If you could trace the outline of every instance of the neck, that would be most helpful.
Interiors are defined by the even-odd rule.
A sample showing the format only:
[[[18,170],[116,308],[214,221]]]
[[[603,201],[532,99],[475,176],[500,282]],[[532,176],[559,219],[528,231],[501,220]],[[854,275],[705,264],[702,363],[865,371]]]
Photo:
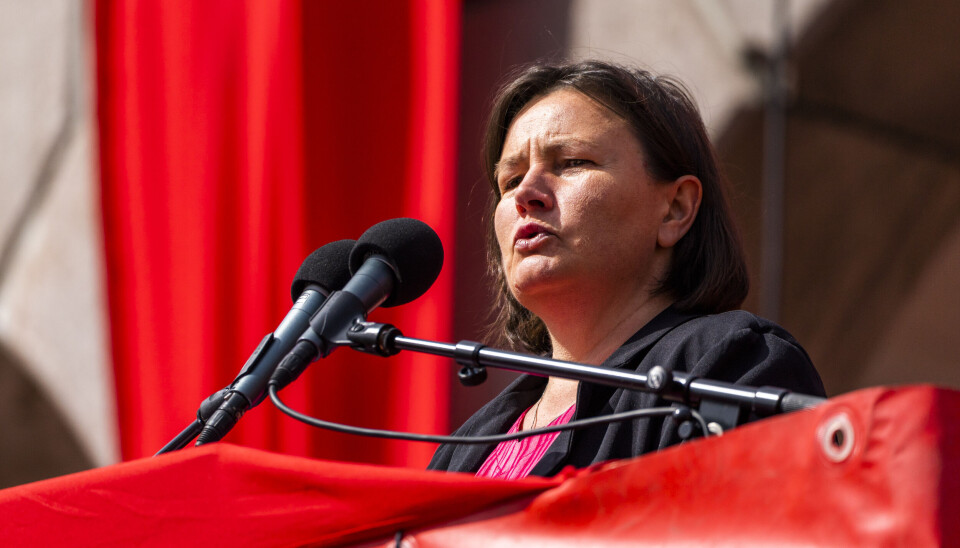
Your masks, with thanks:
[[[573,305],[571,310],[565,315],[566,321],[549,321],[544,319],[549,331],[553,348],[553,358],[563,360],[596,365],[601,363],[635,333],[670,305],[672,301],[669,297],[644,295],[644,297],[610,302],[608,309],[591,314],[585,313],[585,308]]]
[[[635,333],[672,303],[672,297],[657,293],[658,282],[668,274],[671,256],[670,249],[660,249],[646,267],[638,272],[620,267],[611,268],[607,276],[599,276],[593,271],[589,275],[560,277],[553,283],[543,283],[520,295],[515,294],[519,301],[541,319],[547,327],[552,345],[554,358],[563,360],[596,365],[601,363]]]

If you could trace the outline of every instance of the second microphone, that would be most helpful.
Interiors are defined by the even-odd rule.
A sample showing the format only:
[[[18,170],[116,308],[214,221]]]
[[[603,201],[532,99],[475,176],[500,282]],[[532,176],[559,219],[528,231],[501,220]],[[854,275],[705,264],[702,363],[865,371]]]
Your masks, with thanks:
[[[408,303],[425,293],[437,278],[443,263],[443,249],[439,237],[429,226],[419,220],[408,218],[398,218],[382,222],[370,228],[357,241],[350,255],[350,270],[352,277],[342,289],[331,294],[317,313],[311,318],[309,327],[273,373],[270,382],[280,390],[295,380],[311,362],[330,354],[334,348],[351,344],[346,335],[348,329],[357,322],[365,320],[368,313],[379,306],[389,307]]]

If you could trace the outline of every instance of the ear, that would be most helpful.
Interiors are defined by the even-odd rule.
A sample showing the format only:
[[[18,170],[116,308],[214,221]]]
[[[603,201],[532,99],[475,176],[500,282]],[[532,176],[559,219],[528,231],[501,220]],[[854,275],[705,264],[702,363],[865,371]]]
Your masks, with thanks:
[[[669,203],[668,211],[662,221],[659,229],[657,242],[660,247],[667,248],[673,247],[688,231],[696,218],[702,198],[702,184],[698,178],[692,175],[684,175],[673,182],[667,184],[666,197]]]

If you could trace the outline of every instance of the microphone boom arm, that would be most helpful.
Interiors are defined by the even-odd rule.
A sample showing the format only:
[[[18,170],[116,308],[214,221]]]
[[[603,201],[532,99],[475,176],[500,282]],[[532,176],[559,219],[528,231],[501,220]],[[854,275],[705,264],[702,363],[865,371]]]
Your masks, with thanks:
[[[491,348],[477,342],[463,341],[453,344],[406,337],[395,326],[370,322],[358,322],[346,333],[354,349],[382,356],[389,356],[404,350],[449,357],[465,368],[480,370],[487,366],[543,376],[554,376],[656,394],[665,400],[699,407],[701,414],[722,431],[744,424],[751,412],[764,416],[814,407],[827,400],[819,397],[795,393],[776,387],[754,387],[694,377],[685,373],[669,371],[661,366],[654,366],[647,374],[558,360]]]

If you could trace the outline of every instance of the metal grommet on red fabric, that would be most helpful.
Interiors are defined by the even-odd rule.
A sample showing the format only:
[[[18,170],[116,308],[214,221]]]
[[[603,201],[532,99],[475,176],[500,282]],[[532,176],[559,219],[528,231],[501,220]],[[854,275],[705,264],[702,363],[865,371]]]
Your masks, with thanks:
[[[855,445],[855,430],[849,415],[842,411],[826,418],[818,429],[817,436],[822,451],[825,457],[832,462],[839,463],[848,459],[852,452]]]

